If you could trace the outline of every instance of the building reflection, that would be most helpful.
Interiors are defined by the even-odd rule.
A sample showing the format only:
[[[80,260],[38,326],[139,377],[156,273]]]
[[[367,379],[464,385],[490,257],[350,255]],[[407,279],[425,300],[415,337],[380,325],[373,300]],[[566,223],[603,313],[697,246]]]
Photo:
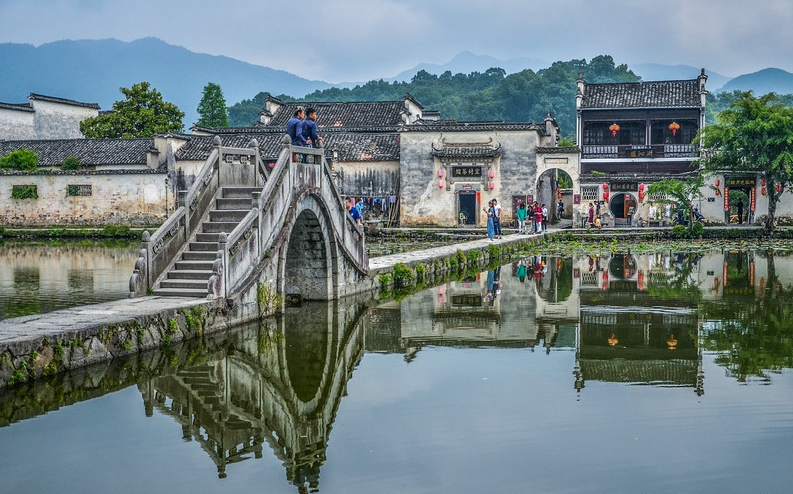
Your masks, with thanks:
[[[687,256],[614,254],[608,257],[587,257],[575,259],[574,274],[582,279],[580,290],[580,320],[576,339],[575,390],[582,391],[587,380],[688,387],[693,387],[699,396],[703,394],[702,357],[697,342],[699,331],[698,310],[699,292],[691,275],[696,265]]]
[[[171,417],[181,425],[183,438],[198,443],[215,464],[220,478],[226,477],[229,465],[251,458],[261,458],[263,446],[267,446],[284,465],[288,481],[298,487],[299,493],[318,489],[321,465],[325,462],[328,440],[340,402],[354,368],[363,356],[365,325],[363,306],[355,303],[346,307],[323,303],[288,309],[285,315],[278,317],[274,325],[252,325],[225,342],[215,355],[206,357],[203,362],[152,378],[139,385],[147,416],[156,410]]]

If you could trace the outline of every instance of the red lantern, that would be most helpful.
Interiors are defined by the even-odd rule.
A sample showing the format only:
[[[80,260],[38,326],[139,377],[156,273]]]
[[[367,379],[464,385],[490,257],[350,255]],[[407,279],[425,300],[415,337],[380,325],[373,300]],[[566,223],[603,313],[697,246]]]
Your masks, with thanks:
[[[561,200],[562,196],[561,189],[557,189],[557,199]]]
[[[439,168],[438,171],[438,177],[441,178],[443,177],[444,173],[444,172],[443,168]]]
[[[782,187],[782,185],[780,184],[776,184],[776,189],[777,193],[781,193]]]
[[[609,125],[609,129],[612,133],[613,137],[616,137],[617,132],[620,130],[620,126],[618,124],[614,123],[610,126]]]
[[[718,177],[715,181],[715,185],[716,187],[720,187],[720,180]]]
[[[674,122],[673,122],[668,126],[671,131],[672,131],[674,137],[675,135],[676,137],[676,131],[680,129],[680,125],[678,123]]]
[[[444,182],[443,180],[439,180],[438,183],[439,188],[442,189],[444,186]]]
[[[761,179],[761,185],[762,187],[766,187],[767,183],[765,178]]]
[[[767,189],[764,185],[764,187],[762,187],[761,192],[762,195],[765,196],[767,195]]]

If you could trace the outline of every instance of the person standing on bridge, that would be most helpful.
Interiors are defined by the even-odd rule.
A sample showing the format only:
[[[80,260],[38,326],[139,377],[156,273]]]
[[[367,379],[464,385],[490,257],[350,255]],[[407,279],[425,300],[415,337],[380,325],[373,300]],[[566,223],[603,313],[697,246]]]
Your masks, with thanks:
[[[288,121],[286,131],[291,139],[291,144],[294,146],[306,146],[306,140],[303,135],[303,127],[304,109],[301,107],[297,107],[292,118]]]
[[[319,145],[319,141],[324,141],[322,137],[318,135],[317,127],[316,123],[317,113],[314,108],[309,107],[306,111],[306,117],[302,122],[302,133],[307,145],[316,148],[320,147]]]
[[[362,219],[361,215],[357,208],[356,208],[352,199],[348,197],[345,201],[346,206],[349,213],[352,217],[356,225],[361,225]]]

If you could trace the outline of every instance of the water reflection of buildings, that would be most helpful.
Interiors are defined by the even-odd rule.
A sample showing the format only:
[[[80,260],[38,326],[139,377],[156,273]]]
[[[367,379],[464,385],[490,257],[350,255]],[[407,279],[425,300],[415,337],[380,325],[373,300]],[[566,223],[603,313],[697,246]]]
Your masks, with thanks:
[[[403,351],[408,361],[415,359],[424,345],[536,347],[540,342],[548,352],[552,347],[574,349],[576,357],[574,366],[575,388],[580,392],[588,381],[601,381],[691,387],[699,394],[703,393],[702,358],[698,343],[701,324],[697,308],[702,295],[700,291],[701,275],[709,267],[710,257],[668,253],[639,255],[621,254],[564,258],[542,256],[530,257],[495,271],[496,286],[501,290],[492,290],[493,272],[445,284],[379,309],[381,321],[400,333],[399,341],[382,342],[396,351]],[[376,339],[369,335],[367,345],[371,350]],[[378,322],[370,325],[375,332],[382,324]]]
[[[554,297],[557,293],[557,281],[560,271],[556,264],[550,265],[552,259],[539,257],[525,260],[458,281],[453,281],[405,299],[399,304],[400,332],[403,346],[410,352],[415,352],[425,345],[526,347],[533,348],[541,343],[549,350],[566,326],[568,335],[572,335],[577,313],[576,299],[542,301],[543,294],[551,286]]]
[[[328,440],[338,407],[354,368],[364,354],[364,325],[361,305],[342,307],[335,304],[318,304],[291,311],[277,320],[277,328],[252,326],[225,343],[215,357],[209,357],[202,363],[151,379],[139,385],[148,416],[155,410],[172,417],[181,424],[183,438],[197,442],[216,464],[219,477],[226,477],[228,465],[253,457],[261,458],[263,443],[267,445],[285,466],[288,480],[302,492],[318,487],[320,468],[325,460]]]
[[[693,387],[699,395],[703,394],[702,360],[697,341],[699,326],[697,311],[699,292],[690,277],[693,267],[689,258],[685,265],[671,255],[643,255],[615,254],[604,258],[588,256],[574,259],[574,276],[582,279],[579,295],[581,304],[580,319],[576,340],[575,387],[578,391],[584,388],[586,380]]]

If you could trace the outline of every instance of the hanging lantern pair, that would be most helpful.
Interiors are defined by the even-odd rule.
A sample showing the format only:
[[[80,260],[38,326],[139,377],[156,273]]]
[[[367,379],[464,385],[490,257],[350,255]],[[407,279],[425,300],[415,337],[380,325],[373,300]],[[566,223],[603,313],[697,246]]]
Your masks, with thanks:
[[[612,133],[612,137],[616,137],[617,132],[620,130],[620,126],[618,124],[614,123],[610,126],[609,125],[609,129]]]
[[[609,190],[608,185],[609,184],[605,183],[603,185],[603,197],[604,201],[608,201],[609,197]]]
[[[560,200],[562,199],[562,195],[561,190],[559,187],[557,190],[557,199]]]
[[[678,123],[674,122],[672,122],[668,127],[672,132],[673,133],[673,137],[676,136],[676,132],[680,129],[680,125]]]
[[[639,202],[643,202],[645,195],[645,185],[646,184],[643,183],[639,184],[638,189]]]

